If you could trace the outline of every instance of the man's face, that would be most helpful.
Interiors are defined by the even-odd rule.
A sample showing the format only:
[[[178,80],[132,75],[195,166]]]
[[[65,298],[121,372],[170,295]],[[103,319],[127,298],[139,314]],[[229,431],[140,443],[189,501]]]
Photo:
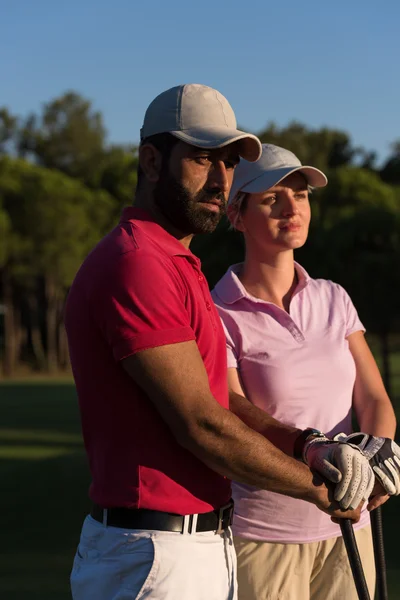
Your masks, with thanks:
[[[154,200],[161,212],[176,229],[186,235],[213,232],[225,211],[227,201],[233,178],[234,169],[239,160],[239,155],[236,142],[222,149],[206,150],[194,147],[180,141],[173,148],[170,156],[163,159],[162,168],[159,179],[154,190]]]

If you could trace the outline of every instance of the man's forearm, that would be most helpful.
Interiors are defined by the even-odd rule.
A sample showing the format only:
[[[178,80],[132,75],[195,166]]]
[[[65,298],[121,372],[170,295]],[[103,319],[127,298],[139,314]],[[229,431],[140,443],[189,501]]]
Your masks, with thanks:
[[[294,442],[301,432],[301,430],[294,427],[283,424],[272,417],[266,412],[255,406],[244,397],[236,393],[231,391],[229,396],[230,406],[230,410],[249,427],[262,435],[283,452],[289,456],[293,456],[293,452]]]
[[[287,456],[261,435],[249,427],[231,411],[222,407],[211,394],[207,375],[195,341],[148,349],[125,359],[123,365],[127,372],[149,397],[177,442],[222,476],[259,488],[273,491],[312,502],[330,514],[335,514],[327,488],[320,482],[315,486],[312,472],[304,465]]]
[[[315,478],[309,469],[301,463],[287,456],[267,439],[249,427],[229,411],[223,411],[221,420],[221,412],[218,411],[218,417],[214,419],[212,414],[208,414],[199,426],[195,432],[192,428],[191,435],[183,441],[183,445],[211,468],[230,479],[263,489],[316,503],[318,503],[319,491],[315,484]]]
[[[304,500],[312,503],[325,512],[336,518],[349,518],[358,522],[360,514],[361,504],[357,507],[360,500],[351,505],[346,502],[345,506],[355,506],[357,510],[342,511],[337,503],[333,502],[330,492],[318,474],[313,474],[307,466],[286,455],[272,444],[269,440],[250,428],[231,412],[216,405],[193,424],[184,436],[176,438],[180,443],[216,472],[238,482]]]

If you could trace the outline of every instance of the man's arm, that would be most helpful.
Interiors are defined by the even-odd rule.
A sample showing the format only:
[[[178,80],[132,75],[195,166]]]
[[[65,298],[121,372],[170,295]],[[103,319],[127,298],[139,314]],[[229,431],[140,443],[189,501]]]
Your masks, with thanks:
[[[329,491],[322,482],[316,480],[308,468],[287,456],[257,432],[252,430],[231,412],[221,407],[212,396],[206,371],[196,343],[189,341],[140,351],[122,361],[124,368],[149,397],[170,429],[178,443],[191,452],[211,468],[222,475],[240,482],[305,500],[314,503],[322,510],[336,517],[347,517],[359,520],[359,511],[338,511],[338,505],[331,502]]]
[[[374,475],[367,459],[359,452],[354,452],[354,448],[344,444],[330,444],[326,437],[305,438],[310,441],[299,439],[300,444],[303,448],[303,459],[312,470],[322,475],[324,479],[334,483],[334,498],[346,507],[356,506],[361,499],[366,499],[370,496],[374,483]],[[231,367],[228,371],[228,379],[230,391],[230,409],[250,427],[268,439],[288,455],[293,455],[295,447],[299,452],[297,439],[301,431],[294,427],[288,426],[276,420],[246,399],[236,369]]]

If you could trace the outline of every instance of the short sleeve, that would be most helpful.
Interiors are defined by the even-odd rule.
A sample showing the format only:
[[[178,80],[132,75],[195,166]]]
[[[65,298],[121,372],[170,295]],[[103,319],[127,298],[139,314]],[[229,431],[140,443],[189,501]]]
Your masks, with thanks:
[[[346,331],[345,336],[346,338],[353,333],[360,331],[366,331],[364,326],[359,318],[357,311],[349,295],[343,287],[339,286],[338,287],[342,296],[345,309],[345,315]]]
[[[107,273],[103,282],[98,284],[91,300],[93,305],[95,318],[113,353],[115,360],[119,361],[136,352],[153,347],[194,340],[195,336],[185,304],[185,287],[171,259],[142,254],[138,256],[134,253],[128,253],[120,256],[112,271]]]

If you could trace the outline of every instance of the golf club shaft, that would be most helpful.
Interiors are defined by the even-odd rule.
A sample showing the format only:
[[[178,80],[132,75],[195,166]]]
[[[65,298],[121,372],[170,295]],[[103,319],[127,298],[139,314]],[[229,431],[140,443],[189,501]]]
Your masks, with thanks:
[[[376,574],[376,581],[378,600],[388,600],[388,594],[386,572],[386,567],[384,547],[382,521],[382,514],[381,507],[379,507],[370,513],[373,540]]]
[[[353,576],[354,581],[357,591],[359,600],[370,600],[370,597],[361,561],[356,542],[351,519],[341,519],[340,522],[341,531],[346,548]]]

